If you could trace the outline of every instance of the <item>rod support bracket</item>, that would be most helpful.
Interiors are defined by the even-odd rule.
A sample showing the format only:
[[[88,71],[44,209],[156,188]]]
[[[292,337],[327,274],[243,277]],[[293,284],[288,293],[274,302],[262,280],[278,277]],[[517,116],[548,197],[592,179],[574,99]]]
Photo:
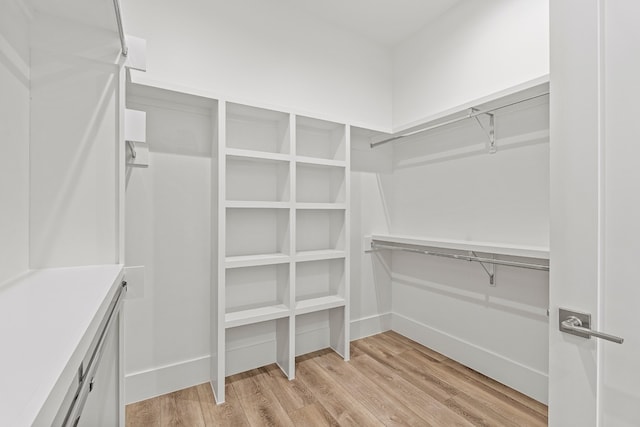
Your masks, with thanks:
[[[484,270],[487,274],[489,278],[489,284],[492,288],[496,286],[495,280],[496,272],[496,265],[494,264],[488,264],[488,265],[481,261],[478,261]],[[475,251],[470,251],[470,255],[477,258],[478,257]],[[490,258],[494,258],[493,254]]]
[[[495,117],[494,113],[488,112],[481,112],[476,108],[469,108],[469,117],[473,117],[476,121],[480,127],[485,133],[489,141],[489,145],[488,150],[489,154],[494,154],[497,152],[497,148],[495,138]],[[488,129],[484,126],[479,118],[479,115],[485,115],[489,117],[489,122]]]

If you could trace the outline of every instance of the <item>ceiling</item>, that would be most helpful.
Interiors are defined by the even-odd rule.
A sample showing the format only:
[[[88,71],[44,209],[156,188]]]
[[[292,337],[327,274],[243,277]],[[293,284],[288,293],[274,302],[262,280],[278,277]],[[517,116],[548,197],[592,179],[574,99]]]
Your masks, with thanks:
[[[323,21],[349,32],[355,33],[383,46],[391,47],[415,33],[462,0],[317,0],[285,0],[292,7],[310,14]]]

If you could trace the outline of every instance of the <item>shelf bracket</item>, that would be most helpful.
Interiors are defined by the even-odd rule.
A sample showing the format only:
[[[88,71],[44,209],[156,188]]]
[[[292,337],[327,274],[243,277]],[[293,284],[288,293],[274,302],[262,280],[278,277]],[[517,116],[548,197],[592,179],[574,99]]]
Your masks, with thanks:
[[[136,159],[137,155],[135,148],[135,143],[131,141],[127,140],[126,142],[129,149],[130,150],[132,159]]]
[[[496,286],[495,281],[496,269],[496,265],[494,264],[490,264],[487,266],[484,262],[478,261],[482,267],[489,277],[489,285],[493,287],[495,287]],[[475,251],[470,251],[470,254],[474,257],[478,257]],[[495,256],[491,255],[492,259]]]
[[[478,109],[474,108],[470,108],[469,117],[473,117],[481,128],[485,133],[489,141],[489,148],[488,150],[489,154],[495,154],[497,151],[495,140],[495,117],[493,113],[488,112],[484,112],[480,113],[489,117],[489,127],[488,129],[484,126],[479,118]]]

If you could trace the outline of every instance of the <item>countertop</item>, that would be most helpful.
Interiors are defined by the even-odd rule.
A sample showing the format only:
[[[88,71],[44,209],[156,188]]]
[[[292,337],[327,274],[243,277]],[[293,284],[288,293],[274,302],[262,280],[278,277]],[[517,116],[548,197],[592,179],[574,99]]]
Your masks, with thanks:
[[[123,265],[99,265],[91,266],[31,270],[15,279],[0,286],[0,426],[26,426],[50,423],[79,366],[122,278]]]

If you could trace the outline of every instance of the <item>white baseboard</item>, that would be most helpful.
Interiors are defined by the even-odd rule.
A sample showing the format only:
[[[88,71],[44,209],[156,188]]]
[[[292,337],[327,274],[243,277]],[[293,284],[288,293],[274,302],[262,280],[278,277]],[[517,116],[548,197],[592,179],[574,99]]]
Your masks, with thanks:
[[[538,401],[547,404],[548,400],[548,375],[537,370],[441,331],[393,312],[391,325],[393,330],[454,360],[504,384]]]
[[[210,356],[206,355],[201,357],[155,368],[143,371],[136,372],[125,375],[125,396],[126,404],[132,403],[147,399],[206,382],[210,381]]]
[[[197,358],[125,375],[125,398],[127,404],[147,399],[206,382],[210,381],[210,355]],[[260,366],[275,362],[268,357],[275,351],[275,341],[255,343],[241,347],[228,349],[227,358],[229,375],[246,370],[246,364],[251,363]],[[351,321],[351,339],[354,340],[386,331],[391,329],[392,313],[385,313]],[[328,346],[328,337],[322,341],[318,330],[310,330],[299,334],[296,340],[300,346],[300,350],[305,352]],[[263,355],[259,361],[255,359],[256,355]],[[247,354],[252,355],[250,361],[247,360]]]
[[[388,312],[383,314],[375,315],[351,321],[350,337],[352,341],[370,336],[391,330],[392,322],[392,313]]]

